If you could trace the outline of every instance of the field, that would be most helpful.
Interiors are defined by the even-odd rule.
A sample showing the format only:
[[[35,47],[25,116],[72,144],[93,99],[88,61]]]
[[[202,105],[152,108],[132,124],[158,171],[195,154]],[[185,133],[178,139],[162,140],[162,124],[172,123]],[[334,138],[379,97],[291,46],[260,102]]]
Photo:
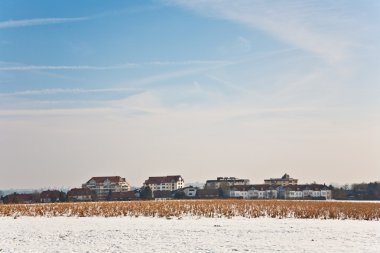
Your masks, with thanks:
[[[131,217],[50,217],[20,217],[16,219],[9,217],[0,217],[0,252],[218,252],[319,252],[379,252],[380,246],[380,221],[348,220],[292,219],[294,218],[283,219],[263,218],[251,219],[239,217],[234,217],[230,219],[222,218],[201,218],[195,217],[173,218],[169,219],[163,218],[141,217],[137,218]]]
[[[148,217],[175,217],[180,218],[188,216],[197,217],[222,218],[240,217],[251,218],[265,217],[276,218],[327,219],[375,220],[380,220],[380,203],[356,202],[314,201],[292,201],[270,200],[185,200],[181,201],[142,201],[120,202],[98,202],[76,203],[31,204],[0,205],[0,216],[11,216],[16,218],[20,216],[44,216],[48,217],[57,216],[91,217],[95,216],[110,217],[124,216],[137,217],[141,216]]]
[[[320,201],[290,201],[238,200],[198,200],[194,201],[152,201],[106,202],[0,205],[0,252],[232,252],[271,252],[275,251],[288,252],[377,252],[380,247],[380,203]]]

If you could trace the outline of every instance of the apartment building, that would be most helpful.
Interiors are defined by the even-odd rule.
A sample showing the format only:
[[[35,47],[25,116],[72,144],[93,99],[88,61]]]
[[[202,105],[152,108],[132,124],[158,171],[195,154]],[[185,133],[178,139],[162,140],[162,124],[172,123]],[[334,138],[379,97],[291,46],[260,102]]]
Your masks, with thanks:
[[[204,188],[207,189],[217,189],[221,188],[234,186],[241,185],[248,185],[250,181],[248,180],[250,179],[240,179],[233,177],[217,177],[217,179],[215,180],[207,180]]]
[[[281,178],[275,178],[265,179],[264,182],[265,184],[279,186],[296,185],[297,185],[298,181],[298,179],[291,178],[288,174],[285,173]]]
[[[156,191],[173,191],[184,187],[184,179],[179,175],[175,175],[171,176],[168,176],[150,177],[142,184],[146,187],[149,186],[153,192]]]
[[[107,177],[93,177],[88,181],[84,184],[83,183],[82,188],[87,188],[95,192],[96,196],[98,200],[105,200],[111,197],[112,192],[126,192],[131,190],[131,188],[126,179],[119,176],[111,176]]]

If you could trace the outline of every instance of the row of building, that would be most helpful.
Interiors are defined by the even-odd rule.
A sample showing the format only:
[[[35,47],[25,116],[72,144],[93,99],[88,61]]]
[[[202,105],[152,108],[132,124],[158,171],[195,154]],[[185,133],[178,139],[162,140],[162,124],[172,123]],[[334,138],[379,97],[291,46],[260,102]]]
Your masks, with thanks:
[[[319,184],[308,184],[298,185],[298,179],[291,178],[288,174],[284,174],[281,178],[272,178],[264,180],[264,184],[250,184],[250,179],[241,179],[233,177],[219,177],[215,180],[207,180],[203,188],[190,186],[185,187],[184,179],[180,175],[156,177],[149,177],[143,184],[142,188],[132,189],[125,178],[119,176],[101,177],[93,177],[85,183],[79,188],[74,188],[66,192],[55,190],[44,191],[40,193],[26,194],[11,194],[2,198],[4,203],[31,203],[40,202],[44,203],[51,202],[76,201],[123,201],[143,199],[154,199],[161,200],[165,199],[202,198],[230,198],[253,199],[332,199],[331,190],[328,186]]]

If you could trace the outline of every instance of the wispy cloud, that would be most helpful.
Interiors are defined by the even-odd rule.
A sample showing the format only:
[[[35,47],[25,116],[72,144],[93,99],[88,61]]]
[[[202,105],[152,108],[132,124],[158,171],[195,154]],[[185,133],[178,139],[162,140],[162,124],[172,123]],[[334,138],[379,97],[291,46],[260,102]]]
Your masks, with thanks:
[[[290,1],[259,1],[255,0],[251,1],[243,0],[230,1],[226,0],[213,0],[209,1],[201,0],[188,1],[184,0],[170,0],[165,2],[167,2],[181,6],[195,11],[204,15],[228,20],[245,25],[252,28],[265,31],[273,37],[292,45],[296,46],[314,54],[330,62],[340,61],[350,56],[350,48],[354,43],[357,38],[351,35],[350,28],[364,26],[355,21],[355,17],[346,12],[344,8],[337,8],[337,4],[333,2],[323,2],[311,0],[307,1],[302,0]]]
[[[48,89],[30,90],[26,90],[13,92],[5,93],[0,93],[0,97],[24,96],[44,95],[65,94],[75,94],[94,93],[100,93],[121,92],[132,92],[141,91],[141,89],[133,88],[109,88],[89,89],[85,89],[79,88],[69,89],[58,88],[54,89]]]
[[[144,64],[149,65],[201,65],[218,64],[230,64],[234,62],[232,61],[213,60],[189,60],[187,61],[154,61],[146,63]]]
[[[8,66],[4,66],[0,67],[0,71],[22,71],[43,70],[107,70],[124,69],[131,68],[139,66],[138,64],[129,63],[127,64],[117,65],[103,66],[81,65],[26,65]]]
[[[211,60],[189,60],[187,61],[155,61],[139,63],[128,63],[116,65],[101,66],[87,65],[27,65],[19,64],[5,65],[3,61],[2,67],[0,64],[0,71],[24,71],[47,70],[110,70],[127,69],[136,67],[153,66],[169,66],[192,65],[212,65],[229,64],[233,64],[233,61]]]
[[[36,26],[65,23],[72,22],[77,22],[86,20],[91,19],[88,17],[75,17],[71,18],[42,18],[30,19],[12,20],[4,21],[0,22],[0,29],[15,28],[19,27]]]

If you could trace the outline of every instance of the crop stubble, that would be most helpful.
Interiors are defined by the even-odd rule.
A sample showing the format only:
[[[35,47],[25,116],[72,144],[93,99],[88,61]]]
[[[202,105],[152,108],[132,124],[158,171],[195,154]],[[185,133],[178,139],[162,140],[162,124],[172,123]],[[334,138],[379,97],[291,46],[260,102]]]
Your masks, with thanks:
[[[175,217],[180,218],[185,216],[206,217],[221,217],[231,218],[237,216],[249,218],[267,217],[278,218],[326,219],[342,219],[365,220],[380,220],[380,203],[356,202],[318,201],[264,200],[217,200],[180,200],[158,201],[139,201],[117,202],[82,202],[60,203],[38,204],[20,204],[0,205],[0,216],[11,216],[15,217],[22,216],[69,216],[80,217],[101,216],[105,217],[126,216],[139,217],[137,216],[156,217]]]

